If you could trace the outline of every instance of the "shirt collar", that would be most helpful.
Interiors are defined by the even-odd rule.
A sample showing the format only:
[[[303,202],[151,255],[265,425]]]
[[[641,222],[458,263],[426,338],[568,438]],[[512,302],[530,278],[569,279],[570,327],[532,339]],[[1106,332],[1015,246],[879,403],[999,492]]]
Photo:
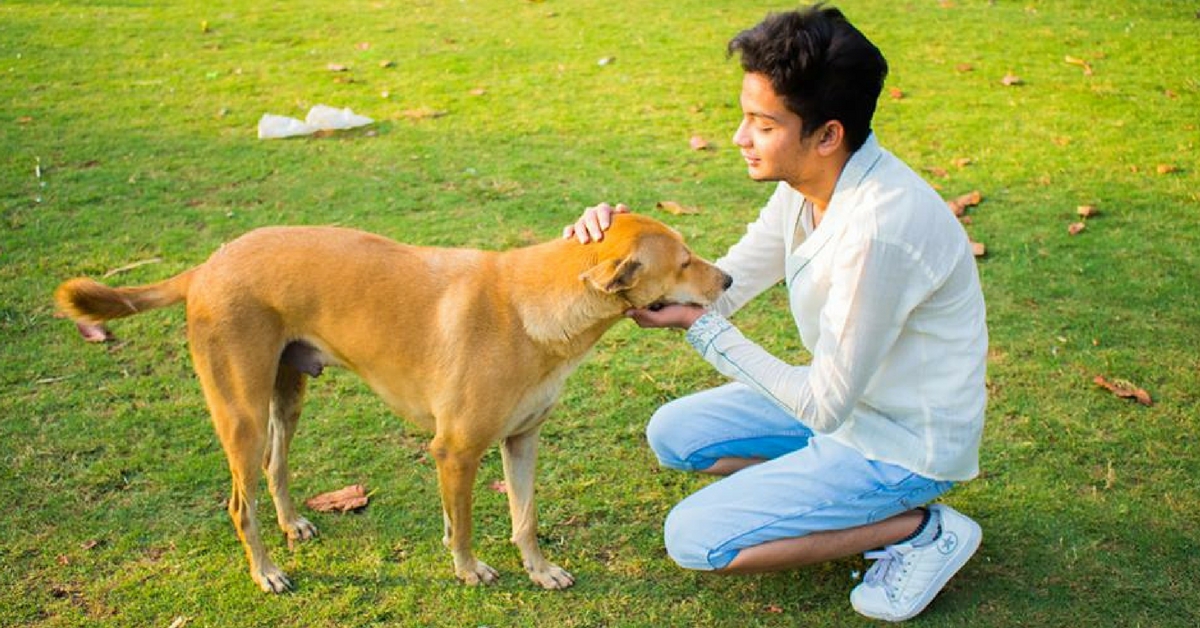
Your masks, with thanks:
[[[835,225],[846,219],[856,201],[854,192],[874,168],[884,154],[873,131],[860,148],[852,154],[843,167],[821,224],[810,232],[804,231],[804,207],[808,202],[802,203],[795,218],[795,231],[792,248],[807,257],[811,257],[822,248],[824,243],[840,228]]]
[[[831,205],[840,196],[852,190],[859,185],[874,167],[882,155],[882,150],[873,131],[860,148],[851,155],[841,172],[831,199]]]
[[[847,218],[857,201],[855,192],[878,163],[884,154],[873,132],[863,144],[847,161],[840,174],[821,225],[824,226],[828,223],[838,223]]]

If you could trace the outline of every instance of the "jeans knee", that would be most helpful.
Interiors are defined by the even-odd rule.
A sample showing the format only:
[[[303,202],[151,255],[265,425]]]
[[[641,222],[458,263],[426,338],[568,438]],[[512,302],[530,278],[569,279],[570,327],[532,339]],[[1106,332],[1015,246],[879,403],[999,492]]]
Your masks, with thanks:
[[[649,445],[662,466],[677,469],[688,469],[688,465],[682,456],[677,442],[679,437],[677,413],[673,407],[674,401],[660,407],[652,416],[646,427],[646,436]]]
[[[694,511],[677,508],[669,513],[664,524],[664,544],[669,557],[680,566],[688,569],[710,571],[716,568],[710,562],[711,549],[701,533],[707,529],[703,517]]]

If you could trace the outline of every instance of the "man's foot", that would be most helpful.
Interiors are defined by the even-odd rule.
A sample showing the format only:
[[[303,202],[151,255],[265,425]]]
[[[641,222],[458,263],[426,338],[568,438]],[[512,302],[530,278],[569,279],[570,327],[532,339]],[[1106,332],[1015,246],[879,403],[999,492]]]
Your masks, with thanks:
[[[863,582],[852,591],[850,598],[854,609],[867,617],[891,621],[902,621],[918,615],[976,551],[982,539],[981,527],[972,520],[942,503],[929,506],[932,515],[928,525],[940,524],[940,534],[930,543],[917,547],[908,542],[888,546],[881,550],[866,553],[867,559],[877,559],[866,573]]]

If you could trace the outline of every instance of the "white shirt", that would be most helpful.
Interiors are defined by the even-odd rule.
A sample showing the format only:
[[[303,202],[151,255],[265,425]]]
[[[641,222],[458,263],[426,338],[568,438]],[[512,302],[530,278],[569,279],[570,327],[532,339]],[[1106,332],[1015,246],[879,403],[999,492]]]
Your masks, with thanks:
[[[761,391],[807,426],[861,452],[867,458],[892,463],[937,480],[966,480],[978,475],[978,452],[984,421],[987,336],[983,295],[968,237],[941,197],[902,161],[880,147],[873,134],[846,163],[820,225],[812,228],[811,206],[799,192],[782,182],[743,238],[715,263],[734,278],[732,288],[688,330],[687,340],[722,373]],[[781,279],[786,282],[791,309],[803,343],[812,356],[811,365],[793,365],[774,356],[747,338],[725,318]]]

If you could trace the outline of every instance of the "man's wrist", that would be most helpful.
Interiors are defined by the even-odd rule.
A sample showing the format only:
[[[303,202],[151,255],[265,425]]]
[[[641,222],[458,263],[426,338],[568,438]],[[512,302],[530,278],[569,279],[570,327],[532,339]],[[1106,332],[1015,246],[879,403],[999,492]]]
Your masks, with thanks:
[[[683,329],[687,330],[694,326],[697,321],[705,315],[708,312],[702,308],[693,308],[688,311],[683,320]]]
[[[688,329],[686,335],[686,340],[703,355],[716,337],[732,328],[732,324],[721,315],[710,311],[704,311],[693,323]]]

